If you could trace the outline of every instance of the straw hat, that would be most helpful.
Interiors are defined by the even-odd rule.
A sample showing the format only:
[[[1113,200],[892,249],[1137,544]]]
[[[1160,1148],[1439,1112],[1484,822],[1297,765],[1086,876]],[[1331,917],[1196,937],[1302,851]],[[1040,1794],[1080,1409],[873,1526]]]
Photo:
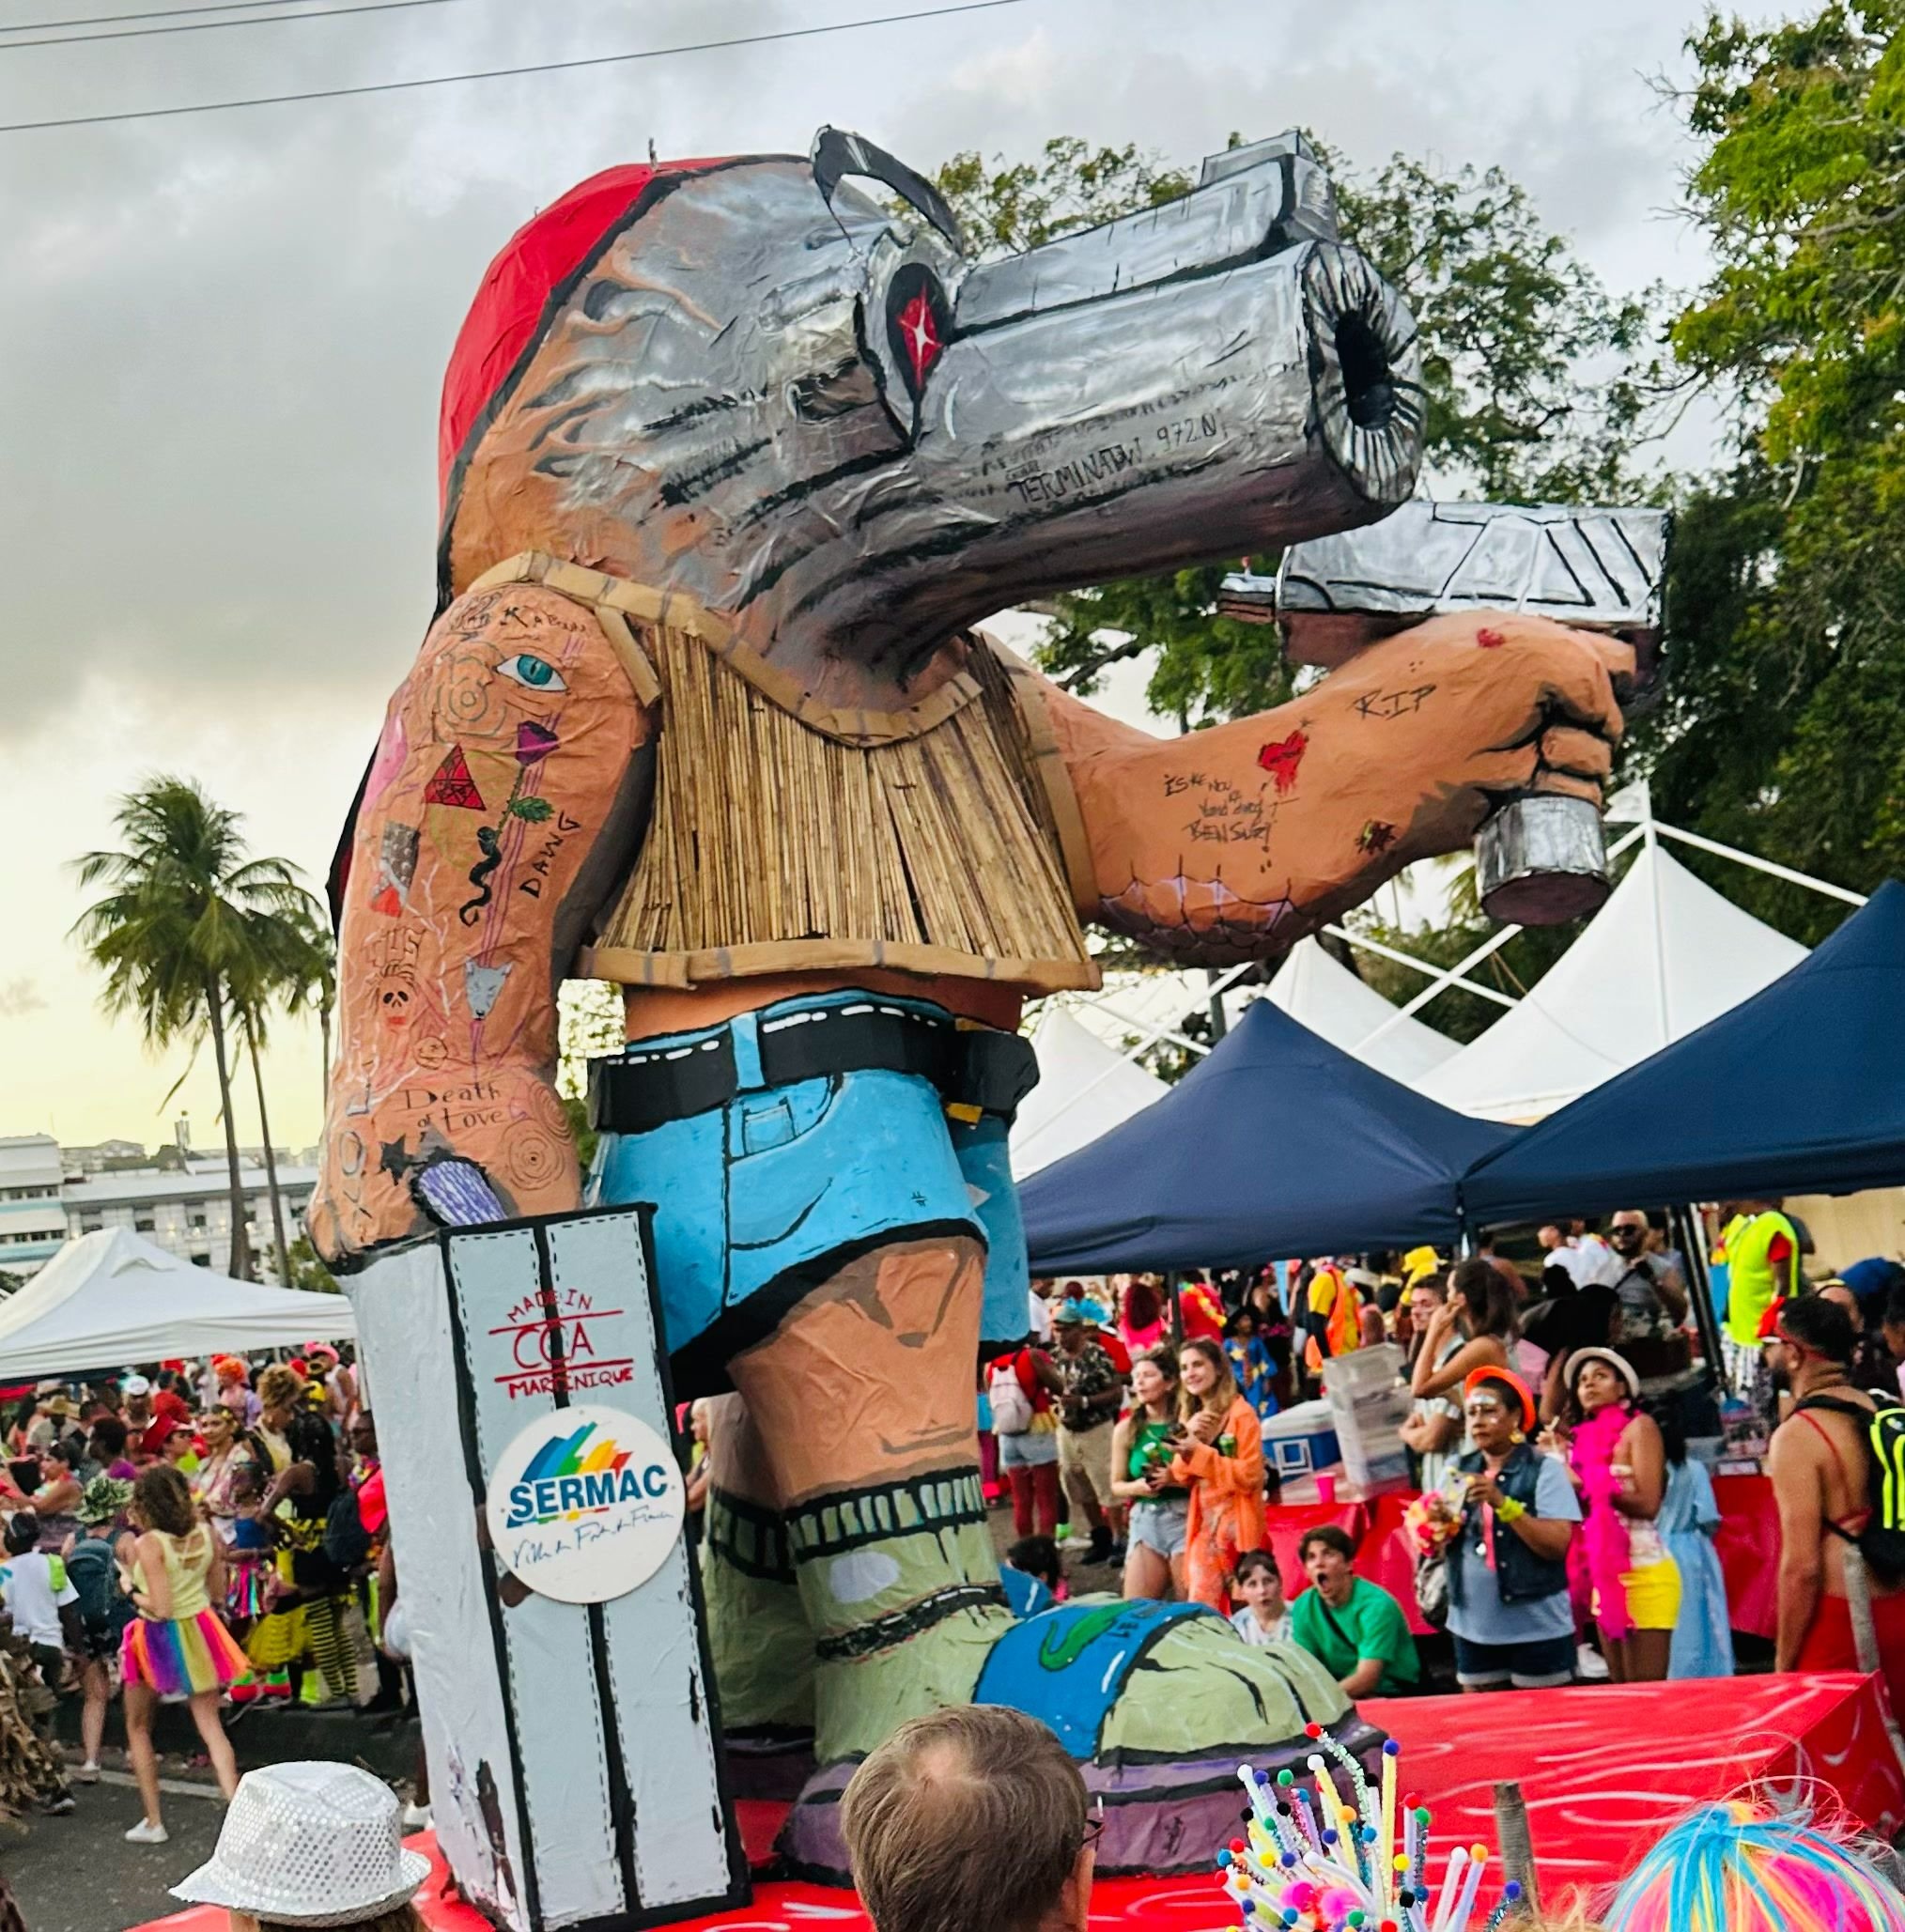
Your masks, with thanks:
[[[173,1895],[188,1902],[220,1906],[264,1921],[298,1926],[331,1927],[359,1924],[396,1909],[412,1896],[429,1872],[426,1857],[401,1849],[398,1801],[387,1785],[359,1768],[337,1763],[294,1762],[256,1770],[240,1779],[210,1860],[173,1889]]]

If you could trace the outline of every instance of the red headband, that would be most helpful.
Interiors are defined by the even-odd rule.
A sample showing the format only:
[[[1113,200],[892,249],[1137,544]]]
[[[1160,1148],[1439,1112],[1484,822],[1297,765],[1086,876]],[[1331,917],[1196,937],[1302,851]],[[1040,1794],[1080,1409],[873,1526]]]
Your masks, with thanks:
[[[607,169],[575,186],[519,228],[489,265],[458,334],[445,374],[440,419],[440,486],[441,508],[447,513],[451,471],[485,413],[540,339],[580,271],[590,263],[605,241],[635,213],[651,182],[720,165],[715,160],[694,160],[656,164],[629,164]]]

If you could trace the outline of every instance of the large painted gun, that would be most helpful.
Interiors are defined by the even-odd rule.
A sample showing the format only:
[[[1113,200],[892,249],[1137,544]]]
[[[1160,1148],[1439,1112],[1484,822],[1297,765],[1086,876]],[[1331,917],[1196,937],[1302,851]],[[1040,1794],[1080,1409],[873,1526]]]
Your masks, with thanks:
[[[1572,627],[1618,635],[1636,649],[1635,695],[1657,677],[1671,515],[1655,509],[1410,502],[1377,524],[1296,544],[1285,551],[1276,578],[1241,573],[1225,578],[1218,607],[1224,614],[1249,621],[1280,623],[1290,661],[1335,670],[1373,641],[1443,612],[1510,609],[1546,616]],[[1556,924],[1594,911],[1611,890],[1602,820],[1591,803],[1566,796],[1541,795],[1514,799],[1486,819],[1476,840],[1480,903],[1493,919],[1527,924]]]

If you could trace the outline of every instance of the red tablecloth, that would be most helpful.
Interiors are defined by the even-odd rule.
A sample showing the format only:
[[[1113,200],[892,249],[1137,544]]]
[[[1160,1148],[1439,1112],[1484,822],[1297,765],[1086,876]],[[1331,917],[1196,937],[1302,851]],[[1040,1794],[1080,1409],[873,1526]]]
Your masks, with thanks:
[[[1403,1528],[1403,1514],[1415,1492],[1382,1494],[1365,1502],[1274,1506],[1267,1512],[1267,1538],[1293,1595],[1308,1587],[1296,1553],[1304,1532],[1322,1523],[1336,1523],[1357,1543],[1356,1571],[1398,1598],[1418,1635],[1429,1631],[1415,1608],[1413,1551]],[[1771,1641],[1776,1634],[1776,1572],[1780,1548],[1777,1517],[1769,1478],[1756,1476],[1715,1477],[1714,1491],[1723,1520],[1715,1539],[1725,1576],[1732,1628]]]
[[[1365,1701],[1363,1710],[1401,1740],[1406,1786],[1431,1807],[1433,1844],[1494,1843],[1493,1782],[1518,1779],[1528,1804],[1533,1847],[1548,1900],[1558,1905],[1572,1887],[1616,1883],[1657,1835],[1689,1807],[1751,1785],[1824,1792],[1884,1836],[1905,1824],[1905,1785],[1882,1728],[1877,1679],[1845,1674],[1777,1677],[1514,1693],[1509,1698],[1443,1697]],[[1185,1878],[1106,1879],[1094,1886],[1090,1918],[1094,1932],[1218,1932],[1236,1919],[1210,1876]],[[762,1882],[750,1908],[690,1924],[702,1932],[871,1932],[853,1893],[795,1883]],[[432,1873],[417,1901],[430,1932],[488,1932],[476,1912],[445,1895],[446,1874],[428,1833],[408,1842],[432,1858]],[[743,1804],[743,1833],[751,1856],[770,1843],[782,1807]],[[198,1907],[152,1924],[165,1932],[225,1932],[225,1911]]]

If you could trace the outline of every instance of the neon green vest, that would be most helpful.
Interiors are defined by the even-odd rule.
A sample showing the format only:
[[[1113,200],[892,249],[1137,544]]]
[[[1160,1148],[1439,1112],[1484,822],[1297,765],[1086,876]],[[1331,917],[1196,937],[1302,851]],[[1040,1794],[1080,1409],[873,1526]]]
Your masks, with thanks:
[[[1759,1323],[1774,1299],[1795,1293],[1799,1276],[1799,1237],[1789,1219],[1776,1211],[1767,1211],[1737,1227],[1727,1244],[1729,1269],[1727,1331],[1731,1339],[1744,1348],[1758,1347]],[[1770,1258],[1769,1249],[1776,1236],[1783,1234],[1789,1244],[1789,1259],[1777,1266]]]

